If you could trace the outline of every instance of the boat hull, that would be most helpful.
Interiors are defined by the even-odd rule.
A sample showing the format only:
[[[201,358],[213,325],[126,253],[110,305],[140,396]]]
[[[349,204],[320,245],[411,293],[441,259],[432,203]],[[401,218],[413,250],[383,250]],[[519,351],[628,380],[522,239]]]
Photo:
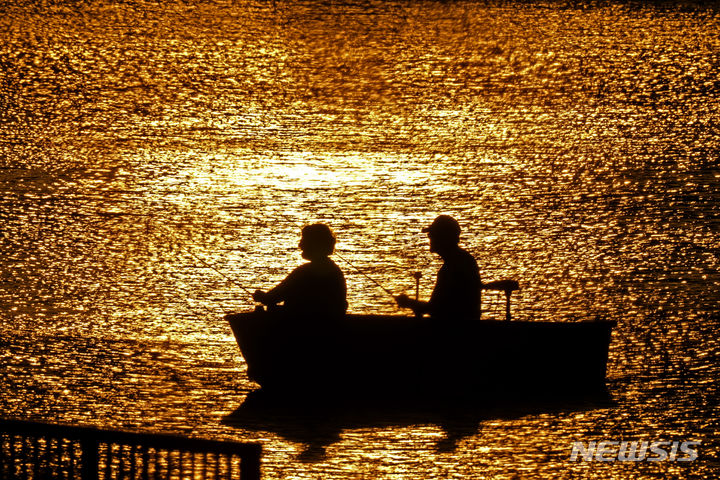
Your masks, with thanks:
[[[614,322],[525,322],[481,321],[451,325],[440,325],[428,319],[400,316],[347,314],[345,318],[327,322],[289,318],[281,314],[257,311],[226,316],[248,367],[248,376],[266,390],[291,392],[295,395],[340,395],[355,398],[367,397],[478,398],[494,399],[528,397],[556,398],[599,395],[606,392],[605,381],[608,352]]]

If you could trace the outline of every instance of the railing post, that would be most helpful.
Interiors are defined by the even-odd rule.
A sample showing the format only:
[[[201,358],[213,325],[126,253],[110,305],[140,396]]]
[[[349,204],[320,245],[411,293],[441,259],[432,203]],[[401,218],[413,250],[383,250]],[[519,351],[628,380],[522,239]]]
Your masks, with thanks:
[[[510,299],[512,291],[512,290],[508,289],[506,291],[505,289],[506,305],[506,316],[505,320],[509,322],[510,320],[511,322],[511,308]]]
[[[257,445],[257,448],[253,448],[251,453],[247,451],[251,448],[246,449],[241,459],[241,480],[261,480],[261,447]]]
[[[81,476],[82,480],[99,480],[98,470],[99,456],[98,451],[99,447],[99,443],[97,439],[85,437],[81,440],[82,458]]]

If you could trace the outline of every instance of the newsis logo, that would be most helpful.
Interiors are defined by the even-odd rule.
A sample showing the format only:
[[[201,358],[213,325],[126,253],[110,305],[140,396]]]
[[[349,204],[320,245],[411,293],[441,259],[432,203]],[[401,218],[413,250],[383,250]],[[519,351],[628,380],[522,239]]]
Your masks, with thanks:
[[[651,462],[672,461],[687,462],[698,459],[697,448],[701,443],[700,441],[656,441],[652,442],[642,441],[591,441],[587,442],[573,442],[570,457],[570,461],[594,461],[611,462],[615,461],[630,462],[637,462],[646,461]]]

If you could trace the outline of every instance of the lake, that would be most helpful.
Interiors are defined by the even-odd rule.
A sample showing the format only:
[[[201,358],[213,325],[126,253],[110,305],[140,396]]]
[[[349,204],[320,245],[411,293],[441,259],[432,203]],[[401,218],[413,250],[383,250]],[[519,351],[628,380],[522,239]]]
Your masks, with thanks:
[[[715,6],[645,2],[381,1],[33,1],[0,4],[0,319],[0,405],[3,417],[262,443],[264,478],[330,479],[471,478],[716,478],[720,472],[719,412],[720,340],[720,161],[720,14]],[[270,415],[239,423],[226,420],[255,388],[223,314],[254,308],[247,291],[270,288],[302,261],[298,248],[300,228],[307,223],[327,222],[338,237],[336,261],[346,274],[350,312],[402,314],[387,291],[415,295],[414,272],[421,272],[420,297],[429,297],[440,264],[420,230],[441,213],[454,215],[462,226],[461,244],[477,258],[484,281],[515,277],[521,285],[512,302],[513,319],[532,321],[616,320],[607,368],[611,406],[521,411],[498,410],[438,419],[409,414],[354,416]],[[590,462],[569,460],[573,441],[700,441],[697,461]],[[483,318],[502,319],[504,296],[485,294]]]

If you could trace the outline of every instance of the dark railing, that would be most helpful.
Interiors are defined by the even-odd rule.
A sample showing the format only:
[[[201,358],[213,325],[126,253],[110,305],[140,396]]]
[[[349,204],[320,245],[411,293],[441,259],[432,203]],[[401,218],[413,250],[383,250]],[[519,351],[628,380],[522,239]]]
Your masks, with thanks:
[[[161,435],[102,430],[93,428],[60,426],[33,422],[12,420],[0,420],[0,480],[76,479],[89,480],[132,479],[148,480],[155,479],[260,479],[261,448],[259,444],[193,439],[170,435]]]

